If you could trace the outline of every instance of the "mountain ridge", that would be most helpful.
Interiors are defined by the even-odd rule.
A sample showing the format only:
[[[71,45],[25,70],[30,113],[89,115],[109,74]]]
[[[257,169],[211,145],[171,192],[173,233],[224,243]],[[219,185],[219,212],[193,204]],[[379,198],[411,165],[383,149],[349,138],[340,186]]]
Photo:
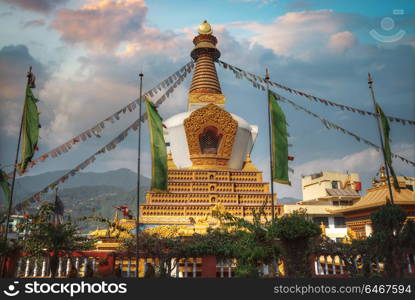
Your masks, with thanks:
[[[121,189],[126,192],[136,189],[137,179],[137,173],[125,168],[124,168],[102,172],[80,172],[75,176],[71,176],[63,183],[58,185],[60,190],[72,188],[91,186],[113,186]],[[70,170],[59,170],[42,173],[37,175],[29,175],[17,178],[16,181],[14,199],[14,204],[16,204],[31,196],[44,188],[68,172]],[[150,179],[144,176],[141,176],[141,184],[144,188],[150,185]],[[0,192],[0,205],[4,203],[3,195]]]

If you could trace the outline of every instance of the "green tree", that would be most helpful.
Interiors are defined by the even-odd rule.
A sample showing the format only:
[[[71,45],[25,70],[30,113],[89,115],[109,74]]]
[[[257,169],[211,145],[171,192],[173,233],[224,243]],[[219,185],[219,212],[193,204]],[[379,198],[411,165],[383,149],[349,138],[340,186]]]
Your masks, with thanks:
[[[385,275],[391,278],[395,278],[404,276],[404,271],[407,264],[406,254],[415,250],[415,226],[412,220],[407,219],[407,214],[400,206],[387,204],[371,215],[371,219],[373,228],[373,234],[367,238],[368,247],[375,256],[385,261]]]
[[[221,224],[221,228],[217,230],[216,234],[220,233],[222,237],[219,241],[226,241],[225,246],[230,249],[227,254],[231,258],[237,258],[237,266],[235,272],[237,277],[259,277],[258,269],[261,263],[275,265],[272,263],[279,259],[280,255],[277,238],[272,230],[272,223],[267,219],[263,206],[257,211],[253,211],[253,218],[251,222],[239,217],[235,216],[228,212],[213,211],[213,216],[219,219]],[[224,247],[217,244],[218,250]],[[208,239],[213,236],[208,236],[204,237]]]
[[[156,234],[149,234],[145,232],[139,232],[139,248],[140,256],[156,258],[158,259],[159,264],[153,266],[155,270],[155,275],[158,277],[170,277],[171,271],[176,267],[178,267],[176,259],[173,265],[173,259],[180,257],[186,257],[187,253],[185,244],[183,238],[175,236],[167,237],[162,237]],[[136,248],[136,238],[128,238],[123,241],[122,248],[131,254],[135,254]]]
[[[275,223],[270,225],[269,234],[279,239],[281,243],[282,254],[284,263],[284,269],[287,277],[311,277],[311,271],[309,259],[309,255],[311,254],[313,240],[321,234],[321,230],[319,226],[306,215],[306,210],[300,209],[288,215],[285,215],[275,220]]]
[[[26,235],[21,243],[23,250],[32,256],[48,258],[51,270],[51,277],[55,277],[58,266],[58,260],[60,255],[69,255],[74,251],[92,249],[94,241],[85,237],[80,235],[77,225],[73,224],[70,219],[63,223],[58,223],[54,222],[54,205],[50,203],[46,203],[41,205],[35,214],[25,216],[25,221],[18,225],[18,231]]]

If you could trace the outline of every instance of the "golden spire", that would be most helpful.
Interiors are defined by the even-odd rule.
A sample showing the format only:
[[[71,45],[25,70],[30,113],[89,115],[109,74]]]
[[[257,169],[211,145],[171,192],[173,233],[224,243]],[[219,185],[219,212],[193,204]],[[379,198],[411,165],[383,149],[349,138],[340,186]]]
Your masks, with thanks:
[[[113,222],[116,226],[117,225],[119,224],[119,220],[118,211],[116,208],[114,217]]]
[[[168,165],[168,169],[177,169],[177,167],[174,162],[173,160],[171,151],[169,151],[167,161]]]
[[[320,225],[320,226],[322,233],[322,235],[326,235],[326,227],[322,221]]]
[[[380,174],[379,178],[380,178],[381,185],[385,185],[386,183],[386,177],[385,168],[383,165],[380,169]]]
[[[214,63],[220,56],[220,52],[216,47],[217,41],[216,37],[212,35],[212,27],[206,20],[199,26],[198,31],[199,34],[192,40],[195,46],[191,53],[191,57],[196,61],[196,65],[189,93],[189,110],[197,109],[204,105],[211,103],[223,106],[225,102],[225,98],[221,91],[221,89]]]
[[[253,165],[249,152],[246,157],[245,162],[244,162],[242,170],[245,171],[258,171],[258,169]]]

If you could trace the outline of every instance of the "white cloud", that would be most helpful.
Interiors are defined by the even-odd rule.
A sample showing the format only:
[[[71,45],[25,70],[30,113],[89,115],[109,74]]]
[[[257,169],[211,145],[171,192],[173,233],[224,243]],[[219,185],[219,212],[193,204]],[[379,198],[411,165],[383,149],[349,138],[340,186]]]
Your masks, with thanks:
[[[60,32],[63,40],[72,43],[81,43],[86,45],[94,51],[101,51],[114,49],[123,41],[128,40],[139,34],[140,30],[142,30],[144,19],[147,13],[147,8],[144,0],[124,0],[116,1],[103,0],[99,1],[88,1],[84,6],[79,9],[62,9],[57,12],[56,17],[50,26]]]
[[[99,54],[107,54],[112,53],[122,58],[129,58],[138,54],[136,53],[162,53],[171,57],[181,57],[180,49],[183,42],[181,36],[169,31],[162,31],[155,27],[149,26],[146,21],[148,9],[144,0],[120,0],[116,1],[104,0],[88,0],[85,5],[77,9],[62,9],[58,11],[50,27],[58,31],[61,35],[61,39],[70,44],[80,44],[86,47],[90,53]]]
[[[43,140],[42,141],[50,146],[55,146],[67,141],[75,135],[86,129],[91,127],[129,102],[136,97],[137,92],[136,87],[110,81],[104,78],[89,78],[84,81],[77,81],[55,77],[48,81],[43,90],[41,90],[40,96],[46,111],[42,113],[41,118],[51,118],[42,123]]]
[[[257,22],[240,22],[229,24],[228,26],[245,30],[252,33],[249,40],[252,44],[256,43],[262,46],[273,50],[274,54],[292,57],[299,59],[307,60],[317,55],[321,55],[321,52],[326,50],[324,45],[332,38],[332,35],[338,34],[344,27],[344,20],[331,10],[325,9],[325,10],[290,12],[278,17],[270,24],[261,24]],[[346,38],[345,34],[335,37],[332,39]],[[340,42],[336,41],[331,43],[340,44]],[[345,44],[350,44],[350,41]]]
[[[175,89],[173,94],[168,98],[165,101],[159,108],[159,112],[164,119],[165,119],[172,116],[173,115],[187,110],[188,94],[188,90],[183,86],[185,85],[181,85]]]
[[[1,127],[2,131],[4,131],[6,135],[11,136],[17,136],[19,132],[19,125],[20,127],[19,118],[20,114],[21,116],[22,111],[21,104],[15,101],[3,101],[1,104],[1,110],[7,113],[1,113]]]
[[[347,49],[351,47],[356,43],[356,39],[354,35],[351,32],[347,31],[342,31],[344,32],[339,32],[334,34],[330,36],[330,38],[328,42],[328,47],[339,53],[343,52]]]

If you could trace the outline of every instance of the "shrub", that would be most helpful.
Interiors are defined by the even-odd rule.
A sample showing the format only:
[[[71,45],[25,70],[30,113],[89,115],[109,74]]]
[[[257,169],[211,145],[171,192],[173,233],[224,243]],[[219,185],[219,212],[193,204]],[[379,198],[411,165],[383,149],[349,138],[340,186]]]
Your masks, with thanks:
[[[307,216],[306,210],[301,209],[289,215],[286,215],[276,220],[274,224],[270,228],[270,235],[274,236],[280,239],[282,248],[282,252],[286,276],[291,277],[311,277],[311,270],[309,261],[309,257],[312,247],[312,240],[320,235],[321,231],[320,227]]]

